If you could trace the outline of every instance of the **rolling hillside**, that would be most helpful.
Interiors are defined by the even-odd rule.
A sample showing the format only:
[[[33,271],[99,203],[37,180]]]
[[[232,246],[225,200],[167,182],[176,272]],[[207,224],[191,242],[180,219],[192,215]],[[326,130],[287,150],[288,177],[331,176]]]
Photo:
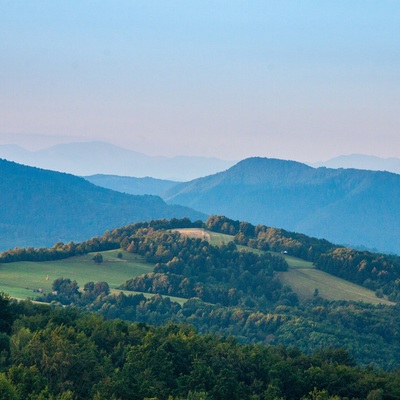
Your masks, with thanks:
[[[52,245],[56,242],[80,241],[101,234],[106,230],[132,222],[175,217],[180,218],[185,216],[193,220],[204,218],[204,214],[179,206],[169,206],[160,198],[156,196],[136,196],[115,192],[111,190],[98,187],[81,178],[72,175],[29,167],[0,159],[0,190],[1,196],[0,205],[0,250],[11,248],[32,246],[36,247]]]
[[[400,244],[397,239],[400,234],[400,176],[393,173],[346,169],[313,168],[297,162],[263,158],[250,158],[240,162],[226,171],[178,185],[170,189],[164,197],[169,204],[179,204],[191,207],[210,214],[222,214],[234,219],[245,220],[255,224],[261,223],[324,238],[337,243],[378,249],[382,251],[400,253]]]

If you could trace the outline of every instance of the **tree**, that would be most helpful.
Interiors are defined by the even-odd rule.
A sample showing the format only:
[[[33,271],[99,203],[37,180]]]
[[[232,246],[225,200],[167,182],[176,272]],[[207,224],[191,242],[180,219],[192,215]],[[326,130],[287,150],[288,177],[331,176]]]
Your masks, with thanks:
[[[4,374],[0,374],[0,400],[18,400],[18,398],[17,393],[15,388],[12,384],[6,377]]]
[[[79,299],[81,295],[79,291],[79,287],[76,281],[72,281],[68,278],[64,279],[65,278],[57,278],[52,285],[54,296],[57,296],[57,300],[64,304],[69,304]]]
[[[107,282],[97,282],[96,284],[95,282],[93,289],[93,293],[96,297],[99,295],[108,295],[110,292],[109,286]]]
[[[103,262],[103,258],[102,254],[98,253],[97,253],[93,256],[92,260],[97,264],[101,264]]]
[[[0,332],[5,332],[9,333],[10,332],[14,317],[12,311],[10,301],[10,297],[6,294],[2,292],[0,292]]]

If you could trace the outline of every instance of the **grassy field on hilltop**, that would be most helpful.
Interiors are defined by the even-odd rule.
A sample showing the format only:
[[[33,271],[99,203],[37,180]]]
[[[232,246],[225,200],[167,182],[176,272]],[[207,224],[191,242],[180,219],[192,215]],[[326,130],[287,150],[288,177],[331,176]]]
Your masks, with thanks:
[[[226,244],[232,241],[234,237],[230,235],[208,231],[204,229],[200,228],[184,228],[180,229],[172,229],[172,231],[176,231],[183,235],[186,235],[193,238],[197,238],[207,240],[211,244],[215,246],[220,246],[218,245]]]
[[[121,250],[113,250],[109,251],[100,252],[103,256],[103,263],[96,265],[92,259],[93,253],[81,256],[77,256],[62,260],[41,262],[19,262],[4,264],[0,264],[0,291],[4,292],[13,297],[24,299],[30,297],[35,297],[38,295],[32,290],[41,288],[45,292],[51,292],[52,282],[59,277],[68,278],[72,280],[76,280],[81,287],[87,282],[92,281],[94,282],[103,281],[107,282],[112,290],[116,288],[127,280],[142,274],[153,271],[154,265],[150,264],[144,262],[143,258],[137,255],[122,251],[123,259],[118,259],[117,254]]]

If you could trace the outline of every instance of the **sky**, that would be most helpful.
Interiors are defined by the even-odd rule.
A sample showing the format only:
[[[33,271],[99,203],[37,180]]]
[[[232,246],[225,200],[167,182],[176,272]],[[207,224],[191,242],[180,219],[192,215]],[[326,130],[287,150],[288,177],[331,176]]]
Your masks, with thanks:
[[[357,0],[207,1],[63,0],[0,0],[0,144],[14,143],[33,150],[58,143],[101,140],[151,155],[201,155],[235,160],[253,156],[273,157],[309,162],[324,160],[343,154],[360,153],[386,157],[400,157],[400,1]]]

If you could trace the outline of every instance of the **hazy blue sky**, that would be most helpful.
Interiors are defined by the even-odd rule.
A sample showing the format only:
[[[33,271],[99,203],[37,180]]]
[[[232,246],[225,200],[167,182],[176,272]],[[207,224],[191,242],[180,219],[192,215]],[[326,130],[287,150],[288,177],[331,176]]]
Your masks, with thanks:
[[[400,157],[400,1],[369,0],[217,1],[144,1],[0,0],[0,143],[18,143],[37,147],[59,141],[103,140],[149,154],[175,155],[179,154],[215,156],[228,159],[237,159],[255,155],[310,161],[326,159],[340,154],[361,153]]]

